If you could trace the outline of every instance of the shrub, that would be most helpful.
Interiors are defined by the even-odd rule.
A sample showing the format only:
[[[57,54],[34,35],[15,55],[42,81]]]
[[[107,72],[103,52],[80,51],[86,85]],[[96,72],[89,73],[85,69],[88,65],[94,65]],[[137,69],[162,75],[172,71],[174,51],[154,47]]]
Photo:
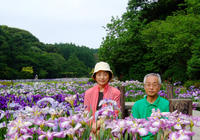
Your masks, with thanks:
[[[0,81],[0,84],[6,86],[10,86],[14,84],[13,81]]]
[[[200,86],[200,80],[196,80],[198,81],[188,81],[184,83],[184,85],[187,89],[188,88],[192,86],[196,87],[194,88],[199,88]]]

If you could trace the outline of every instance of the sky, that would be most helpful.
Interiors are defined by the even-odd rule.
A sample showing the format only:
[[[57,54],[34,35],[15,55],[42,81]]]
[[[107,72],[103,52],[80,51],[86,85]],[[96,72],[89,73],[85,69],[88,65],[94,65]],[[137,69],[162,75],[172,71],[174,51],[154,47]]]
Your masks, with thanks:
[[[126,10],[128,4],[128,0],[0,0],[0,25],[5,25],[29,31],[31,33],[41,41],[41,42],[54,44],[55,43],[73,43],[79,46],[85,46],[91,48],[98,48],[103,40],[102,38],[106,36],[106,32],[104,28],[108,22],[109,24],[112,17],[121,17]]]

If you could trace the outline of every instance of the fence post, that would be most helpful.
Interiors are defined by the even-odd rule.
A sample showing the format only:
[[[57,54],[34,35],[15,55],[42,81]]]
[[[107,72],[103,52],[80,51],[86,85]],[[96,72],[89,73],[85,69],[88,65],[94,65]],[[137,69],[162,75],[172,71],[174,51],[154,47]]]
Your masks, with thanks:
[[[168,99],[173,99],[173,85],[171,84],[167,84],[167,87],[166,87]]]
[[[192,99],[169,99],[170,105],[169,109],[171,113],[172,112],[176,110],[179,112],[180,112],[187,115],[192,115]]]
[[[120,95],[120,105],[121,107],[122,119],[126,118],[125,117],[125,96],[124,98],[125,92],[125,87],[123,86],[119,86],[118,89],[119,89],[121,94]]]
[[[170,112],[174,112],[176,109],[178,112],[182,112],[183,114],[192,115],[192,100],[190,99],[173,99],[173,85],[171,84],[167,84],[167,94],[169,102],[169,108]]]

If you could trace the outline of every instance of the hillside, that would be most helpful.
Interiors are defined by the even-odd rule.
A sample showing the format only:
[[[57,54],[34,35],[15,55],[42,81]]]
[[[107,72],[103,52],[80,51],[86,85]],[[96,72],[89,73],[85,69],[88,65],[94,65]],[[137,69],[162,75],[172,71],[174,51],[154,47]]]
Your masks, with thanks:
[[[92,68],[95,64],[96,60],[97,49],[91,49],[85,46],[78,46],[74,44],[70,43],[50,44],[45,44],[41,42],[33,35],[29,32],[21,29],[16,28],[12,28],[1,24],[0,29],[0,79],[14,79],[29,78],[33,78],[37,74],[39,78],[49,78],[72,77],[88,77],[90,72]]]

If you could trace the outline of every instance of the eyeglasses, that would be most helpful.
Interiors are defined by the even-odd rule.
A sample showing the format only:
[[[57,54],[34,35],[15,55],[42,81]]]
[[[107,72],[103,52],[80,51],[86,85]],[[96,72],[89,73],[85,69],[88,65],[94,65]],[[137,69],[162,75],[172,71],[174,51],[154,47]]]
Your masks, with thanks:
[[[146,84],[143,86],[149,87],[147,88],[152,87],[154,88],[159,86],[159,84]]]

